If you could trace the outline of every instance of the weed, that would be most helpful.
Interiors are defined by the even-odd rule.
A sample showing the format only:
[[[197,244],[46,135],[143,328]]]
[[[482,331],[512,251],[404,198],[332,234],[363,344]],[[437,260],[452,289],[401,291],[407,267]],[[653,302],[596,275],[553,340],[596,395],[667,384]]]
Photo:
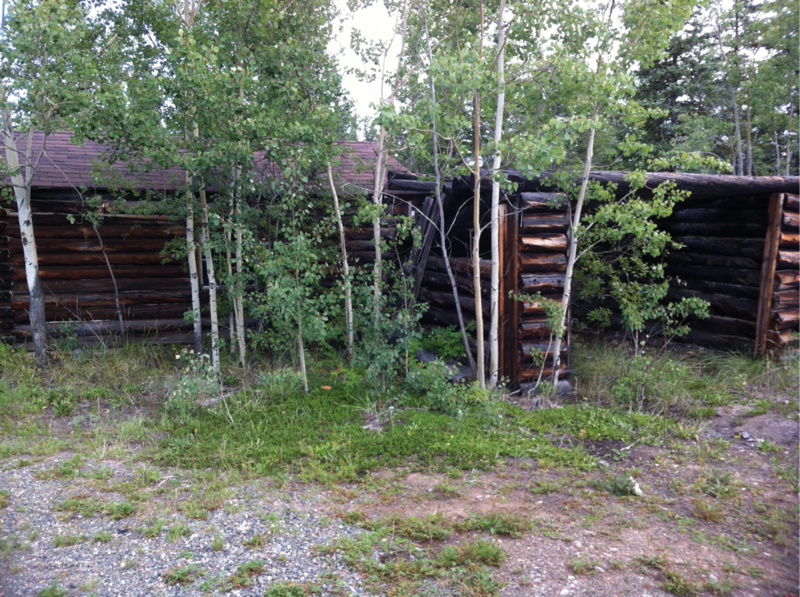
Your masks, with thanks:
[[[86,541],[86,537],[83,535],[63,535],[59,534],[54,537],[54,545],[56,548],[67,547],[75,545],[82,543]]]
[[[233,588],[245,588],[251,586],[253,582],[253,578],[262,574],[264,570],[264,565],[262,560],[253,560],[238,566],[235,573],[229,577],[227,585],[228,584]]]
[[[120,520],[123,518],[129,517],[135,514],[136,508],[129,502],[114,502],[107,506],[104,511],[114,520]]]
[[[319,588],[307,583],[301,585],[293,582],[278,582],[269,586],[265,592],[264,597],[307,597],[314,594],[319,594]]]
[[[663,571],[666,578],[660,585],[663,590],[679,597],[693,597],[700,594],[701,590],[696,583],[686,578],[679,573],[669,568]]]
[[[110,542],[112,538],[112,534],[107,531],[99,531],[93,535],[92,540],[99,543],[106,543]]]
[[[704,584],[703,590],[712,594],[722,596],[729,595],[735,587],[734,583],[727,579],[720,581],[709,581]]]
[[[452,498],[461,496],[462,493],[460,489],[454,485],[446,481],[440,482],[434,485],[433,490],[436,493],[447,498]]]
[[[596,574],[599,563],[593,559],[587,559],[578,557],[574,557],[570,562],[570,567],[575,574],[584,575]]]
[[[245,547],[249,549],[259,549],[263,548],[266,544],[267,538],[265,535],[256,535],[243,541],[242,544]]]
[[[180,522],[168,528],[167,535],[167,540],[172,543],[181,537],[185,537],[191,535],[191,529],[185,524]]]
[[[758,444],[758,450],[762,452],[781,452],[781,447],[773,442],[769,440],[764,440]]]
[[[418,518],[413,516],[404,518],[396,515],[380,519],[374,522],[367,523],[363,526],[369,529],[377,531],[385,530],[414,541],[439,540],[447,538],[453,531],[452,523],[439,513]]]
[[[150,524],[140,528],[139,531],[144,537],[149,538],[153,538],[158,536],[163,528],[165,523],[162,519],[158,518],[151,522]]]
[[[10,492],[7,490],[0,490],[0,509],[3,509],[9,506],[10,502]]]
[[[465,565],[472,563],[479,563],[494,566],[499,566],[505,561],[506,555],[504,551],[494,542],[482,539],[476,539],[474,542],[465,544],[460,546],[460,562]]]
[[[631,476],[619,475],[618,476],[597,482],[596,487],[613,495],[626,496],[637,495],[636,490],[637,484]]]
[[[719,504],[700,499],[694,499],[692,513],[696,518],[712,522],[719,523],[723,521],[725,517],[725,512],[719,505]]]
[[[175,568],[164,573],[163,578],[166,583],[170,585],[182,585],[190,583],[201,574],[196,565],[188,565],[187,567]]]
[[[366,521],[366,517],[363,512],[357,510],[353,510],[344,513],[340,516],[341,520],[346,523],[351,524],[358,524],[362,523]]]
[[[34,472],[34,477],[38,479],[47,480],[76,476],[79,469],[83,466],[84,460],[81,456],[77,455],[54,467]]]
[[[49,586],[41,590],[37,593],[36,597],[67,597],[68,595],[67,590],[57,585],[57,581],[54,580]]]
[[[78,513],[88,518],[102,511],[103,507],[102,503],[95,499],[80,497],[75,497],[62,501],[55,505],[54,510],[59,511]]]
[[[716,498],[725,497],[730,497],[736,493],[736,489],[731,482],[731,473],[717,470],[712,470],[705,480],[702,486],[703,491],[709,495]]]
[[[221,551],[224,547],[224,543],[223,538],[219,535],[215,535],[212,541],[212,550],[215,551]]]
[[[503,535],[517,538],[522,536],[527,532],[531,530],[533,525],[530,519],[515,513],[509,513],[499,512],[476,515],[459,522],[455,525],[456,529],[462,532],[467,531],[487,532],[493,535]]]

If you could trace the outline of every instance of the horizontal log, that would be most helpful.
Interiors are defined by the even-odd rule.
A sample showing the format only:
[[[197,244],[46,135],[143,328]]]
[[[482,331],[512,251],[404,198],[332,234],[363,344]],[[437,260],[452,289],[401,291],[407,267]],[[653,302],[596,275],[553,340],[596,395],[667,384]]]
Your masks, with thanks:
[[[526,339],[550,336],[552,332],[549,327],[549,323],[547,317],[528,317],[526,318],[522,318],[519,324],[519,332],[520,338]]]
[[[123,265],[138,265],[151,266],[163,264],[173,264],[182,263],[182,260],[166,259],[159,253],[105,253],[100,252],[96,253],[38,253],[38,262],[40,267],[71,265],[75,266],[90,265],[106,265],[106,256],[112,266]],[[16,254],[9,260],[14,267],[24,269],[24,255]]]
[[[452,288],[449,277],[446,273],[436,272],[427,270],[423,273],[422,288],[431,288],[446,292],[450,292]],[[455,276],[456,285],[459,292],[470,296],[474,296],[474,288],[472,279],[461,276]],[[490,294],[490,286],[482,283],[481,288],[482,297],[488,298]]]
[[[800,307],[800,289],[791,289],[772,293],[771,310],[785,309],[795,307]]]
[[[690,324],[692,330],[700,330],[715,333],[721,333],[742,338],[748,338],[754,341],[756,332],[756,322],[729,317],[715,315],[711,315],[706,318],[692,318]]]
[[[85,305],[71,306],[63,305],[46,305],[45,313],[47,321],[73,321],[77,320],[86,321],[115,321],[119,318],[115,307]],[[173,305],[156,304],[130,305],[123,308],[123,318],[127,321],[162,318],[182,318],[187,311],[191,310],[191,303]],[[29,322],[28,308],[14,311],[14,319],[19,325]]]
[[[796,309],[790,308],[792,309],[778,310],[771,313],[771,321],[773,324],[773,329],[777,329],[782,331],[797,328],[800,323],[800,312]]]
[[[677,277],[687,282],[688,286],[692,287],[694,280],[699,280],[717,282],[746,286],[760,287],[760,271],[723,269],[710,267],[679,265],[670,265],[666,266],[666,273],[671,276]]]
[[[40,269],[40,277],[43,281],[56,280],[73,280],[103,278],[110,278],[107,266],[58,267],[52,266]],[[131,265],[127,266],[115,266],[114,271],[115,278],[183,278],[187,275],[184,267],[167,265],[159,266],[140,266]],[[16,281],[26,279],[24,270],[14,270],[11,277]]]
[[[793,269],[788,270],[777,270],[775,276],[775,283],[774,290],[779,291],[793,289],[800,287],[800,271]]]
[[[800,212],[800,196],[792,194],[786,194],[784,204],[784,211]]]
[[[442,326],[458,326],[459,324],[457,314],[454,309],[443,309],[433,306],[429,306],[427,310],[423,314],[421,320],[425,322],[433,323]],[[473,321],[475,318],[473,312],[462,312],[466,323]]]
[[[757,312],[758,300],[704,293],[687,289],[670,289],[667,294],[668,299],[674,301],[678,301],[683,298],[688,298],[695,297],[707,301],[710,306],[710,310],[713,314],[751,321],[755,321]]]
[[[705,207],[701,208],[689,208],[674,211],[672,215],[661,221],[660,226],[668,226],[693,223],[707,225],[712,229],[718,225],[721,230],[726,225],[758,225],[766,228],[768,215],[768,205],[765,201],[762,208],[754,209],[731,209],[730,207],[714,209]]]
[[[355,264],[372,264],[375,260],[375,251],[348,251],[348,263],[352,265]],[[395,255],[388,252],[381,253],[381,259],[384,261],[389,261],[394,259]]]
[[[747,257],[742,257],[726,255],[718,255],[692,252],[688,252],[684,249],[675,251],[671,253],[667,256],[667,263],[672,264],[702,266],[708,266],[716,268],[745,269],[760,271],[762,266],[762,259],[755,259]]]
[[[48,253],[58,253],[67,252],[71,253],[92,252],[101,252],[101,246],[96,237],[84,239],[36,239],[37,252],[41,254]],[[102,246],[107,253],[116,252],[151,252],[160,253],[164,248],[166,241],[161,239],[104,239]],[[22,252],[22,245],[20,239],[13,239],[7,244],[12,252]]]
[[[4,221],[0,221],[0,232],[4,232],[7,228],[8,226],[8,222]]]
[[[711,332],[695,329],[691,331],[686,335],[677,339],[683,342],[687,342],[706,347],[714,348],[722,350],[737,350],[746,354],[752,354],[754,343],[754,337],[741,337],[733,335],[728,335],[717,332]]]
[[[5,290],[0,290],[0,306],[3,306],[8,304],[8,303],[12,298],[13,294],[11,291]]]
[[[166,228],[176,227],[185,228],[182,219],[171,216],[114,214],[101,216],[100,225],[101,231],[104,226],[112,226]],[[82,215],[73,215],[72,223],[65,213],[56,213],[52,211],[40,212],[34,211],[33,216],[34,228],[41,226],[77,226],[88,225]],[[18,221],[18,212],[9,210],[8,215],[10,221]]]
[[[781,269],[795,269],[800,267],[800,252],[796,251],[778,251],[777,267]]]
[[[565,254],[541,253],[518,253],[519,265],[519,271],[523,273],[549,272],[558,273],[566,271],[567,258]]]
[[[419,297],[421,301],[428,303],[440,308],[451,309],[455,310],[455,299],[451,293],[443,292],[438,292],[424,288],[420,290]],[[466,309],[474,313],[476,312],[476,302],[473,296],[463,296],[459,295],[459,302],[462,310]],[[490,314],[490,308],[489,301],[481,300],[481,307],[483,314],[488,317]]]
[[[0,319],[0,328],[3,332],[7,331],[12,330],[14,329],[16,324],[13,320],[4,319]]]
[[[0,318],[6,319],[9,318],[13,318],[14,316],[14,311],[12,307],[8,306],[4,306],[0,307]]]
[[[800,234],[796,233],[782,231],[780,234],[779,243],[779,247],[783,249],[796,250],[794,251],[800,250]]]
[[[520,207],[527,212],[543,212],[566,211],[568,203],[566,195],[562,193],[523,192],[522,192],[520,195]]]
[[[191,303],[191,289],[187,286],[185,291],[161,292],[156,291],[128,292],[119,292],[120,303],[124,306],[138,304],[152,304]],[[116,306],[116,298],[114,293],[92,294],[77,294],[73,295],[63,294],[55,295],[46,293],[44,298],[46,306],[60,304],[71,306],[78,305],[87,306]],[[28,303],[27,297],[23,295],[16,295],[11,302],[11,306],[15,309],[26,308]]]
[[[389,182],[389,190],[401,190],[412,191],[422,193],[430,193],[434,191],[436,187],[436,183],[416,180],[405,180],[395,179]]]
[[[525,293],[558,293],[563,291],[565,280],[565,276],[560,274],[524,274],[520,276],[520,290]]]
[[[702,223],[692,222],[684,223],[678,222],[674,223],[666,221],[658,224],[659,229],[667,232],[674,236],[702,236],[736,238],[764,238],[766,234],[767,228],[766,222],[762,223]]]
[[[5,262],[9,260],[10,256],[11,255],[9,250],[7,249],[0,249],[0,262]]]
[[[567,230],[570,224],[569,218],[567,214],[562,212],[550,214],[548,213],[528,214],[522,218],[521,229],[522,234],[540,233],[547,232],[562,232]]]
[[[73,334],[79,337],[102,335],[109,333],[115,333],[119,331],[119,321],[100,321],[96,322],[75,323],[69,330],[65,330],[63,324],[54,324],[48,323],[47,327],[52,337],[62,337],[68,334]],[[193,323],[181,319],[173,318],[171,319],[154,319],[126,322],[125,327],[126,331],[151,332],[160,332],[189,330],[193,329]],[[18,325],[15,331],[20,334],[30,334],[30,325]]]
[[[551,362],[554,354],[553,349],[554,343],[547,341],[523,341],[519,343],[519,363],[529,363],[534,361],[530,351],[535,351],[539,359],[544,358],[546,363]],[[560,357],[563,361],[567,356],[567,349],[560,350]]]
[[[5,247],[10,246],[11,242],[14,239],[10,239],[8,236],[2,235],[4,236],[0,236],[0,247]],[[20,248],[21,250],[21,245]]]
[[[6,273],[0,276],[0,289],[5,290],[12,290],[14,285],[11,272]]]
[[[550,301],[561,305],[562,298],[563,298],[561,294],[557,294],[553,295],[542,295],[542,301],[537,301],[533,302],[523,301],[522,304],[521,315],[525,317],[530,316],[535,316],[546,315],[545,302]]]
[[[782,220],[782,229],[788,231],[793,232],[797,232],[800,228],[800,214],[795,212],[785,211],[784,210]]]
[[[359,252],[370,251],[374,252],[375,246],[373,242],[365,240],[346,240],[345,245],[348,253],[353,252]]]
[[[459,258],[450,258],[451,269],[455,272],[473,277],[473,266],[471,258],[461,257]],[[430,255],[425,268],[439,272],[446,272],[446,266],[444,261],[441,257],[434,255]],[[491,277],[491,261],[482,259],[479,263],[480,275],[487,279]]]
[[[132,226],[110,225],[111,226],[100,226],[98,230],[103,239],[162,239],[166,240],[186,235],[184,225],[172,227],[163,225],[142,227],[138,226]],[[53,225],[40,225],[34,224],[34,234],[36,239],[57,239],[61,238],[84,239],[96,239],[96,234],[93,228],[88,225],[69,224],[66,220],[63,224]],[[19,225],[13,225],[8,227],[8,235],[16,238],[20,237]]]
[[[43,282],[43,289],[45,293],[57,294],[62,293],[97,292],[114,292],[114,282],[108,277],[104,279],[66,280],[48,280]],[[189,277],[159,278],[124,278],[116,280],[117,288],[121,291],[159,291],[178,290],[189,287],[190,281]],[[12,290],[17,292],[27,293],[28,289],[26,280],[15,281]]]
[[[523,382],[530,382],[539,379],[541,371],[541,379],[544,381],[552,380],[553,372],[552,362],[550,365],[545,364],[542,372],[542,367],[529,364],[520,365],[519,371],[520,381]],[[559,379],[563,379],[566,374],[566,364],[563,360],[560,364],[558,375]]]
[[[689,252],[721,255],[738,256],[760,259],[763,257],[764,243],[764,239],[728,238],[712,238],[693,236],[683,236],[679,237],[674,237],[673,240],[683,245]]]
[[[566,252],[567,248],[567,236],[563,234],[546,234],[541,234],[519,236],[520,246],[520,251],[531,252],[545,251],[546,252]]]
[[[347,239],[362,240],[369,240],[374,238],[374,232],[372,228],[363,227],[365,228],[349,228],[345,229],[345,235]],[[381,227],[381,237],[387,239],[394,238],[396,232],[396,228],[383,226],[385,227]],[[335,236],[338,240],[338,231],[332,233],[332,236]]]

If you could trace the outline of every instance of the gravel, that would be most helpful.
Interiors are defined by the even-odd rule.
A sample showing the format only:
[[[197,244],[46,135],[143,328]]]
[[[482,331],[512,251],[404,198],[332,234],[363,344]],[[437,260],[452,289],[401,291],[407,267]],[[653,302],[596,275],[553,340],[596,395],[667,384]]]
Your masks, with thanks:
[[[118,520],[100,513],[90,516],[54,510],[58,503],[74,496],[111,502],[125,501],[123,495],[98,491],[98,486],[133,478],[134,473],[119,462],[85,462],[80,475],[53,480],[36,479],[35,472],[48,470],[72,456],[61,454],[30,466],[19,467],[15,461],[0,461],[0,489],[8,492],[9,505],[0,510],[0,597],[34,596],[55,581],[71,595],[124,596],[178,596],[222,594],[223,585],[241,564],[261,559],[264,572],[252,578],[252,586],[230,589],[225,594],[236,596],[263,595],[269,586],[276,582],[315,583],[327,587],[320,595],[368,595],[360,582],[360,576],[347,568],[339,555],[316,554],[314,547],[359,534],[361,530],[328,517],[315,507],[316,498],[245,484],[230,488],[233,494],[220,509],[209,512],[206,521],[189,518],[175,508],[188,492],[186,475],[162,470],[161,491],[156,491],[158,482],[149,487],[148,499],[136,504],[136,515]],[[164,572],[193,565],[202,573],[187,585],[170,585],[164,580]],[[115,471],[109,481],[99,481],[87,475],[102,465]],[[159,517],[165,524],[158,535],[149,539],[141,531]],[[58,536],[84,536],[84,542],[66,547],[54,547]],[[191,534],[168,540],[168,529],[181,524],[188,526]],[[242,544],[256,536],[264,538],[263,546],[250,549]],[[102,531],[112,536],[105,544],[92,538]],[[223,539],[223,548],[215,552],[213,545],[215,536]]]

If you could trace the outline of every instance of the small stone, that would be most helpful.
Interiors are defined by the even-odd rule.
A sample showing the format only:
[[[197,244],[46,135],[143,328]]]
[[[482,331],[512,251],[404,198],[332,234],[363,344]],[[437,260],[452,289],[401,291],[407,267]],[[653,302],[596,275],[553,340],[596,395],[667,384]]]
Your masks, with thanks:
[[[741,438],[745,440],[751,439],[750,438],[750,434],[747,432],[745,431],[741,433]]]

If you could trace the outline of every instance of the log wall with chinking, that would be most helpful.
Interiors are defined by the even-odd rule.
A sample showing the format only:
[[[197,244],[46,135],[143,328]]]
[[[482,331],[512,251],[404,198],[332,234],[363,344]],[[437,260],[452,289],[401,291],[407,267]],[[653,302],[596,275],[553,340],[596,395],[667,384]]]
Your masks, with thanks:
[[[772,253],[774,264],[766,274],[772,278],[772,287],[764,289],[765,301],[768,301],[768,316],[765,322],[765,331],[759,339],[759,352],[781,351],[796,336],[800,327],[800,196],[793,194],[782,194],[773,199],[777,204],[776,222],[773,229],[774,238]],[[763,308],[767,311],[766,303]]]

